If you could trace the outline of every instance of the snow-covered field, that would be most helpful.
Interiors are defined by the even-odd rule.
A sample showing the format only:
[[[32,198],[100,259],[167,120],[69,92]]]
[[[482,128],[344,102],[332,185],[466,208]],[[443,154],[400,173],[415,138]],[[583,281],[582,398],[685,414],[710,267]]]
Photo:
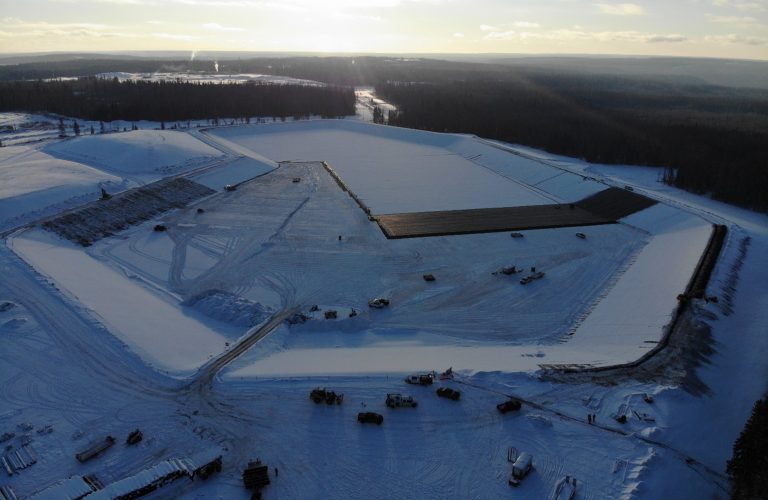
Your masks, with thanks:
[[[47,145],[44,153],[25,145],[31,158],[51,152],[80,162],[64,182],[101,175],[144,182],[180,171],[220,192],[82,249],[39,229],[21,229],[0,245],[0,383],[0,432],[15,432],[6,444],[20,448],[28,435],[38,463],[0,481],[26,496],[71,475],[93,473],[106,485],[164,460],[213,449],[224,449],[224,472],[206,482],[178,482],[160,495],[194,498],[248,498],[239,477],[248,460],[258,457],[281,472],[264,491],[266,498],[497,498],[515,494],[523,498],[551,498],[567,474],[578,479],[576,498],[706,498],[725,495],[724,462],[753,402],[766,390],[766,360],[768,218],[657,184],[655,170],[605,167],[469,137],[395,129],[345,119],[221,128],[202,133],[147,131],[81,138]],[[627,185],[662,202],[616,224],[584,228],[587,239],[575,238],[575,228],[528,231],[519,240],[504,233],[389,240],[319,163],[324,159],[375,213],[541,204],[577,200],[613,185]],[[714,352],[696,372],[709,391],[696,392],[660,375],[655,381],[616,380],[614,385],[544,382],[536,372],[541,364],[609,364],[635,360],[658,341],[710,235],[711,223],[725,223],[732,229],[707,293],[722,296],[719,304],[696,304],[699,319],[712,322]],[[64,161],[51,159],[45,169],[14,170],[10,161],[0,163],[9,193],[40,192],[55,184],[42,179]],[[534,470],[516,491],[507,486],[509,446],[534,454]],[[444,370],[452,365],[457,377],[428,388],[405,385],[401,377],[412,371]],[[119,443],[98,458],[81,465],[73,457],[87,442],[114,434]],[[345,393],[342,406],[312,405],[306,394],[319,384]],[[386,409],[382,401],[387,392],[412,393],[420,402],[418,409]],[[519,277],[493,273],[509,265],[546,271],[545,278],[521,286]],[[268,314],[303,312],[310,320],[265,331]],[[522,411],[502,416],[494,407],[511,394],[525,399]],[[382,427],[357,424],[357,411],[375,411],[385,415]],[[433,390],[443,384],[462,391],[459,403],[438,398]],[[255,332],[259,340],[233,362],[226,356]],[[134,448],[122,444],[128,430],[143,428],[146,439]],[[372,310],[366,303],[373,297],[390,297],[390,307]],[[212,358],[231,361],[218,376]],[[631,417],[623,426],[612,419],[621,410]],[[744,262],[734,286],[734,263]],[[586,424],[586,413],[597,414],[595,425]],[[239,184],[235,191],[220,191],[223,184]],[[325,319],[327,310],[337,310],[338,319]],[[435,274],[436,282],[424,282],[424,273]],[[744,256],[742,239],[752,237]]]

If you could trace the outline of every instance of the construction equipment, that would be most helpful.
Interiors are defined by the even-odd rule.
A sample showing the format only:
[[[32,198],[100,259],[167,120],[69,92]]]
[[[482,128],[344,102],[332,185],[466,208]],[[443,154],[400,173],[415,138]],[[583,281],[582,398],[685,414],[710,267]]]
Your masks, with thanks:
[[[319,404],[323,402],[329,405],[335,404],[340,405],[343,401],[343,394],[338,394],[333,391],[321,387],[317,387],[310,392],[310,398],[314,403]]]
[[[436,279],[434,275],[432,274],[424,274],[423,277],[424,281],[431,282],[435,281]]]
[[[513,232],[509,235],[513,238],[522,238],[525,236],[521,233],[517,232]]]
[[[84,450],[76,454],[76,459],[82,463],[94,458],[101,454],[115,444],[115,438],[110,435],[101,440],[94,443]]]
[[[520,284],[524,285],[536,280],[543,278],[545,275],[545,273],[541,271],[537,271],[539,272],[534,272],[528,276],[527,276],[520,280]]]
[[[138,443],[143,440],[143,435],[141,431],[138,429],[136,429],[129,434],[126,440],[126,444],[131,445],[133,445]]]
[[[411,396],[404,396],[400,394],[390,393],[392,394],[387,394],[387,397],[385,401],[386,406],[390,408],[396,408],[405,407],[416,408],[418,405],[417,401]]]
[[[453,375],[452,367],[450,367],[445,371],[441,373],[440,372],[439,379],[442,380],[449,380],[453,379],[454,373]]]
[[[258,458],[257,460],[249,462],[247,467],[242,474],[243,481],[246,488],[259,490],[265,486],[270,484],[270,481],[268,473],[268,466],[263,464]]]
[[[374,423],[378,425],[381,425],[383,421],[383,415],[373,412],[359,412],[357,418],[358,422],[363,423]]]
[[[380,309],[389,306],[390,302],[389,299],[385,298],[377,298],[370,300],[368,303],[369,307],[374,308]]]
[[[522,403],[518,400],[514,398],[499,404],[496,406],[497,410],[503,414],[512,411],[517,411],[521,409]]]
[[[460,395],[461,395],[460,391],[455,390],[447,387],[438,388],[436,392],[438,396],[456,401],[460,399]]]
[[[532,459],[533,460],[532,455],[526,452],[521,452],[513,464],[508,483],[513,486],[518,486],[522,480],[530,471],[533,467]]]
[[[409,384],[420,385],[433,385],[433,374],[414,374],[406,377],[405,382]]]

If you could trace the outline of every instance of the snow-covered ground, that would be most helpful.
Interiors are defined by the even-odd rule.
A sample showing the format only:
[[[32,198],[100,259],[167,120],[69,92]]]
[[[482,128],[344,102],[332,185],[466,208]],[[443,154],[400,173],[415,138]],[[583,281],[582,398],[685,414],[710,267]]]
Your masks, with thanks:
[[[369,208],[376,214],[532,205],[552,203],[552,199],[536,188],[512,178],[517,172],[503,176],[447,148],[461,137],[395,128],[345,120],[280,123],[250,127],[238,127],[216,130],[214,134],[258,152],[276,161],[326,161]],[[520,162],[533,163],[529,159]],[[538,166],[549,171],[549,167]]]
[[[201,167],[191,178],[215,187],[256,176],[231,192],[221,192],[82,249],[39,230],[24,230],[0,246],[0,374],[0,431],[18,434],[6,443],[19,448],[27,435],[39,458],[35,465],[1,481],[24,496],[75,474],[95,473],[105,485],[165,460],[205,450],[224,449],[224,471],[206,482],[181,482],[159,494],[187,498],[249,498],[239,477],[248,460],[258,457],[281,470],[264,492],[266,498],[499,498],[513,493],[525,498],[549,498],[567,474],[578,479],[576,498],[725,498],[724,462],[754,400],[764,393],[768,376],[766,359],[768,218],[658,184],[655,170],[605,167],[466,136],[435,134],[337,120],[227,128],[187,137],[225,157]],[[613,225],[588,227],[584,240],[575,237],[576,228],[527,231],[521,240],[505,233],[388,240],[317,162],[325,159],[375,213],[573,201],[613,185],[626,185],[663,202]],[[700,319],[712,323],[712,352],[695,374],[705,386],[697,392],[664,376],[652,381],[615,380],[613,386],[546,382],[537,377],[538,364],[601,364],[634,360],[657,341],[705,245],[713,222],[730,225],[729,237],[708,291],[721,299],[718,304],[696,304]],[[255,328],[267,313],[294,308],[313,318],[301,325],[281,324],[211,381],[195,369]],[[534,454],[534,470],[516,491],[508,487],[508,446]],[[409,371],[443,370],[452,365],[457,379],[426,388],[406,385],[401,378]],[[115,434],[119,443],[96,460],[81,465],[72,458],[88,441]],[[345,393],[342,406],[312,405],[306,394],[319,384]],[[508,265],[545,270],[545,278],[523,286],[517,276],[491,274]],[[420,402],[418,409],[387,410],[382,402],[387,392],[412,393]],[[501,416],[494,407],[510,394],[525,398],[522,411]],[[139,158],[151,156],[155,138],[137,138],[127,147]],[[357,424],[357,411],[376,411],[385,415],[382,427]],[[459,403],[437,398],[433,390],[442,384],[463,391]],[[142,427],[146,439],[135,448],[122,445],[128,430]],[[369,309],[366,301],[380,295],[392,299],[388,309]],[[120,157],[118,176],[141,175]],[[169,163],[173,172],[185,169],[181,154]],[[624,426],[611,419],[620,410],[630,415]],[[270,160],[310,160],[276,167]],[[323,318],[328,309],[338,310],[338,320]],[[84,148],[80,158],[105,154]],[[586,424],[586,413],[597,414],[596,425]],[[434,273],[438,281],[423,282],[423,273]],[[162,234],[151,230],[158,222],[168,227]]]
[[[112,190],[119,189],[124,181],[119,177],[75,162],[58,159],[29,146],[9,146],[0,148],[0,230],[40,217],[44,212],[52,213],[61,205],[72,199],[85,200],[98,198],[102,186]]]
[[[186,133],[177,131],[137,130],[123,133],[87,136],[82,136],[51,144],[43,149],[47,153],[58,158],[76,161],[113,174],[129,178],[138,178],[146,181],[153,180],[197,167],[223,157],[222,152],[198,140]]]

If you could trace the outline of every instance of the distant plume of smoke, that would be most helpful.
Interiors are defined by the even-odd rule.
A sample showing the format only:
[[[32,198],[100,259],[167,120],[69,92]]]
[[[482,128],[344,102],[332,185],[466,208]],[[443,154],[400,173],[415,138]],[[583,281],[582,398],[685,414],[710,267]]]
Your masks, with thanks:
[[[196,52],[194,49],[191,53],[190,58],[190,62],[193,62],[196,56]]]
[[[215,61],[214,64],[214,68],[216,73],[218,73],[219,69],[219,66],[217,61]]]

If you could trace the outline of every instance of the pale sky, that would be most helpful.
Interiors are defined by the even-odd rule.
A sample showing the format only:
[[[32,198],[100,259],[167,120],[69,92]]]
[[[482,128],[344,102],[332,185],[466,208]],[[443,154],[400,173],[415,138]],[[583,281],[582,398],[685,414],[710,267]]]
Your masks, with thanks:
[[[138,50],[203,50],[419,53],[559,53],[691,56],[768,59],[768,0],[636,0],[630,3],[607,0],[189,0],[0,0],[0,52],[99,51]]]

